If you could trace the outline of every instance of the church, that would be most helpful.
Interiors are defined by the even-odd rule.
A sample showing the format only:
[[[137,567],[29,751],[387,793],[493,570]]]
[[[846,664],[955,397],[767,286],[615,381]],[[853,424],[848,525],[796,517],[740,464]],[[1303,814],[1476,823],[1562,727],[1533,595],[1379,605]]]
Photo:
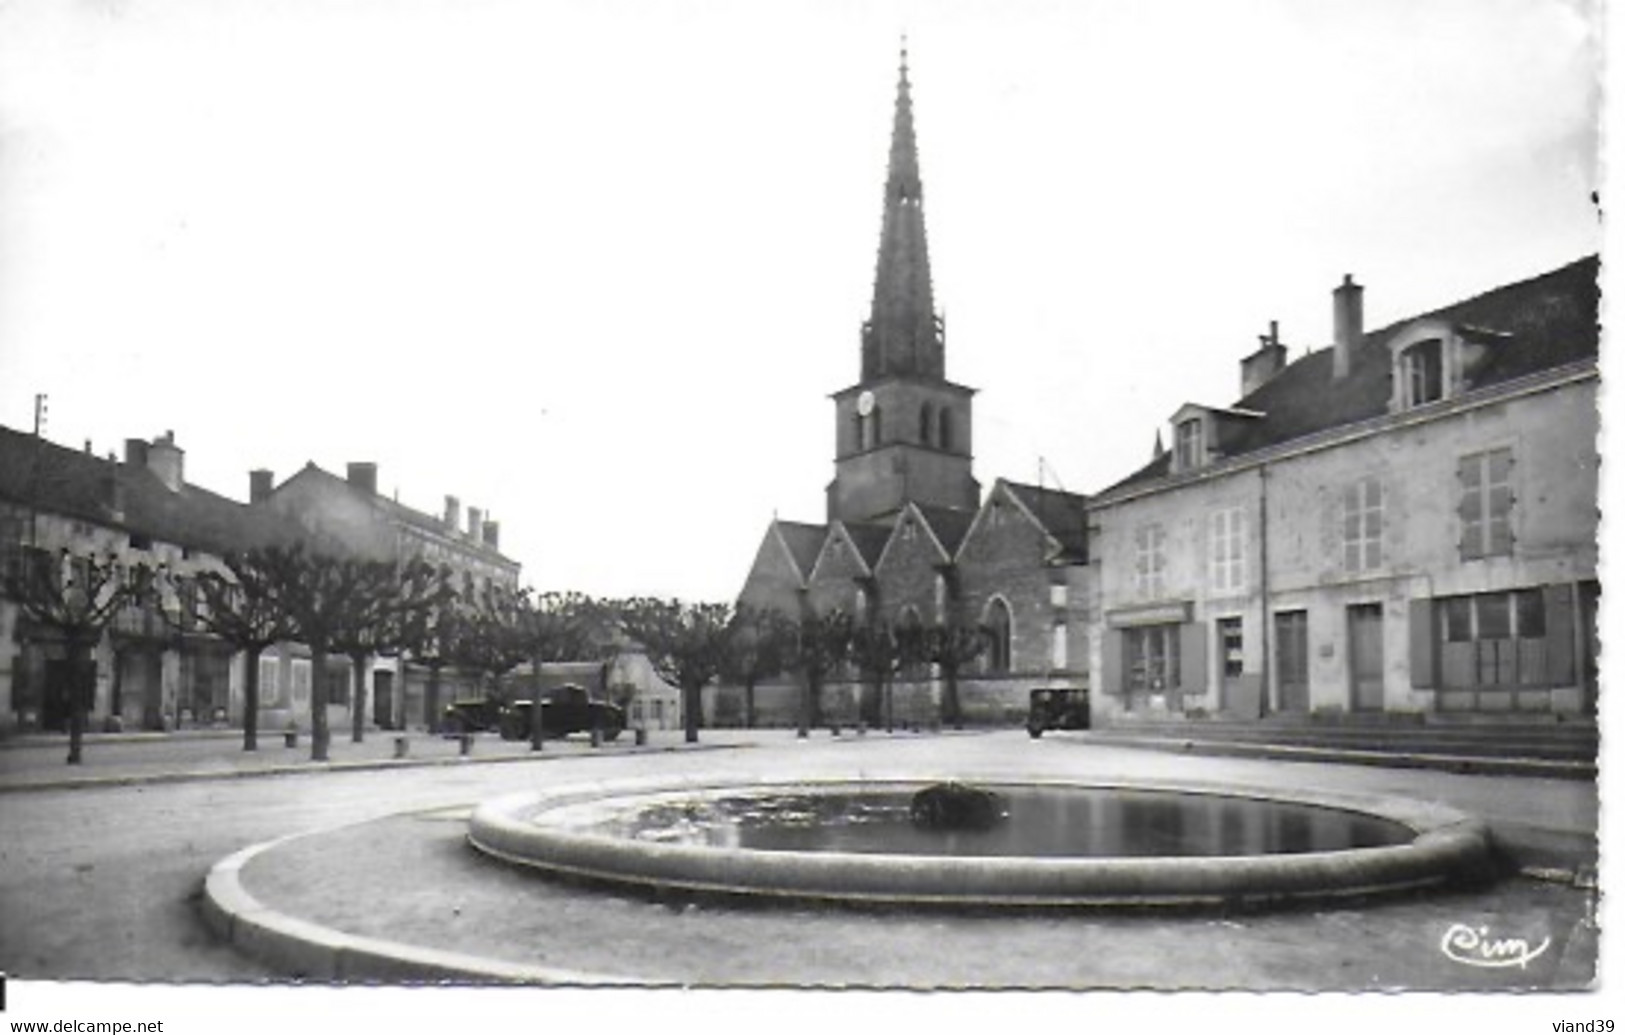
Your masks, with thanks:
[[[906,50],[900,66],[871,310],[862,328],[858,381],[833,393],[836,452],[823,523],[773,520],[766,531],[737,602],[743,607],[774,611],[795,620],[842,613],[860,627],[952,631],[976,646],[947,689],[941,666],[920,664],[895,673],[888,686],[893,719],[904,725],[926,725],[942,717],[943,694],[952,693],[954,720],[1009,723],[1024,717],[1031,688],[1087,686],[1089,574],[1084,496],[998,478],[985,494],[972,471],[974,389],[947,379],[945,326],[934,301]],[[825,678],[818,710],[823,721],[848,724],[880,718],[859,667],[849,662]],[[801,687],[794,674],[781,674],[754,688],[753,709],[759,724],[793,723]],[[740,714],[735,687],[723,687],[713,699],[711,722]]]

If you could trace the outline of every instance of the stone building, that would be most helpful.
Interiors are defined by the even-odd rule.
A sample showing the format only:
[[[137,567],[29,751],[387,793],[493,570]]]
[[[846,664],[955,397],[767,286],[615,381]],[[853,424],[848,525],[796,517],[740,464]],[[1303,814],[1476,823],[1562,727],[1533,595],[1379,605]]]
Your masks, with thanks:
[[[377,492],[377,464],[350,461],[342,478],[311,463],[277,486],[270,470],[250,471],[250,506],[275,513],[296,526],[304,539],[326,543],[343,554],[403,564],[417,559],[450,569],[461,586],[478,593],[488,586],[517,591],[521,564],[500,553],[500,525],[477,508],[468,506],[465,525],[459,498],[446,495],[442,514],[436,515],[414,509]],[[434,725],[437,702],[430,699],[428,670],[400,659],[378,658],[369,663],[367,680],[357,689],[353,669],[347,658],[329,657],[324,674],[333,721],[349,722],[351,705],[365,709],[368,721],[391,729]],[[285,703],[290,716],[308,714],[311,663],[296,646],[262,656],[262,685],[275,687],[275,700]],[[475,679],[450,667],[441,670],[438,704],[466,695],[479,696]]]
[[[1598,265],[1594,257],[1374,331],[1363,329],[1363,288],[1348,277],[1333,293],[1333,345],[1291,362],[1274,329],[1241,364],[1241,396],[1233,406],[1183,405],[1170,418],[1172,448],[1089,502],[1103,629],[1092,645],[1096,720],[1160,714],[1358,713],[1570,716],[1594,713],[1597,687]]]
[[[974,390],[947,380],[945,324],[934,306],[911,91],[905,54],[899,73],[871,312],[861,327],[859,381],[835,393],[835,477],[827,488],[824,524],[774,520],[767,529],[737,602],[798,617],[841,611],[856,621],[900,628],[942,626],[979,631],[985,649],[957,678],[959,702],[966,720],[1011,721],[1025,714],[1028,689],[1045,685],[1083,687],[1086,682],[1089,554],[1082,496],[999,480],[984,498],[972,471]],[[944,690],[942,670],[933,666],[895,673],[888,689],[898,721],[929,722],[940,714]],[[825,684],[823,711],[833,721],[877,720],[878,706],[858,669],[849,664]],[[800,689],[793,676],[780,676],[757,688],[757,714],[763,722],[792,722]],[[734,686],[713,694],[712,712],[738,713]]]
[[[186,482],[183,451],[171,431],[153,440],[127,439],[123,461],[68,449],[31,435],[0,427],[0,549],[8,566],[55,562],[61,551],[112,559],[122,568],[161,567],[178,576],[183,595],[190,576],[220,568],[220,554],[267,542],[286,533],[276,515],[259,511]],[[169,595],[116,613],[94,655],[96,674],[90,715],[98,725],[147,730],[241,722],[243,674],[230,648],[190,624],[186,602]],[[0,729],[63,729],[68,711],[66,649],[52,630],[31,623],[14,602],[0,597]]]

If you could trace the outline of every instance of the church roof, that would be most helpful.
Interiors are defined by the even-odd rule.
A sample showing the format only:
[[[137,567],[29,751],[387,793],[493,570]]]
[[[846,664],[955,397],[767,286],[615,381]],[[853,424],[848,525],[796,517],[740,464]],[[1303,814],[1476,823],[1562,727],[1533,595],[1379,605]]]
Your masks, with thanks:
[[[1088,501],[1087,497],[1062,490],[1007,481],[1003,482],[1013,495],[1022,502],[1049,534],[1061,544],[1063,550],[1062,559],[1080,562],[1088,561],[1087,522],[1086,514]]]
[[[1502,286],[1459,302],[1408,318],[1363,335],[1351,352],[1348,375],[1334,382],[1332,347],[1306,354],[1236,403],[1236,407],[1263,414],[1245,424],[1227,444],[1226,455],[1236,458],[1318,433],[1386,415],[1392,391],[1389,341],[1419,319],[1434,318],[1458,325],[1465,336],[1491,340],[1484,360],[1471,371],[1472,389],[1479,389],[1598,356],[1599,259],[1592,255],[1536,277]],[[1100,495],[1157,481],[1171,473],[1171,454],[1165,452]],[[1487,330],[1511,334],[1485,334]]]
[[[775,522],[779,533],[797,569],[797,574],[804,579],[812,570],[829,532],[828,526],[781,520]]]
[[[870,319],[864,327],[862,377],[865,382],[891,374],[940,380],[944,377],[943,346],[934,306],[923,206],[923,197],[906,50],[901,56],[879,246]]]
[[[859,555],[867,566],[872,569],[879,559],[892,532],[892,525],[889,521],[883,524],[875,524],[852,522],[843,522],[842,524]]]
[[[944,549],[952,557],[958,549],[975,518],[975,512],[952,508],[915,505]]]

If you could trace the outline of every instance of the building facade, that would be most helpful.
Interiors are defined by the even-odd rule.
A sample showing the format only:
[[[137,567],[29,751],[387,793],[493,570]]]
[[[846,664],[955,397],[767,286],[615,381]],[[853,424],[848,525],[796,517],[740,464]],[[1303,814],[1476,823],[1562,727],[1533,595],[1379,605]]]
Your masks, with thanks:
[[[1171,445],[1145,468],[1090,500],[1102,626],[1093,648],[1098,722],[1165,714],[1453,716],[1584,716],[1594,713],[1597,688],[1598,383],[1597,262],[1591,259],[1380,329],[1363,329],[1363,289],[1349,278],[1333,292],[1333,345],[1288,364],[1274,330],[1241,366],[1242,397],[1231,407],[1185,404],[1170,418]]]

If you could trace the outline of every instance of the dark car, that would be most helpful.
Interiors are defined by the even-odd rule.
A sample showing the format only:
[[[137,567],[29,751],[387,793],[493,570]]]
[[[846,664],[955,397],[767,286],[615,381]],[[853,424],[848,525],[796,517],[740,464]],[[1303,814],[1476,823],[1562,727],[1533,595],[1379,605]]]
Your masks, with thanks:
[[[556,738],[579,732],[590,732],[596,728],[604,741],[615,740],[626,726],[625,712],[621,707],[611,702],[592,699],[588,691],[577,684],[565,684],[543,693],[541,709],[543,737]],[[514,701],[503,709],[497,729],[505,740],[524,740],[530,738],[533,701],[523,699]]]
[[[487,697],[456,700],[446,705],[442,711],[440,731],[451,735],[488,731],[498,729],[503,709],[500,699]]]
[[[1064,688],[1044,688],[1031,690],[1027,729],[1032,738],[1039,738],[1045,730],[1065,730],[1088,729],[1090,724],[1088,691],[1084,689]]]

